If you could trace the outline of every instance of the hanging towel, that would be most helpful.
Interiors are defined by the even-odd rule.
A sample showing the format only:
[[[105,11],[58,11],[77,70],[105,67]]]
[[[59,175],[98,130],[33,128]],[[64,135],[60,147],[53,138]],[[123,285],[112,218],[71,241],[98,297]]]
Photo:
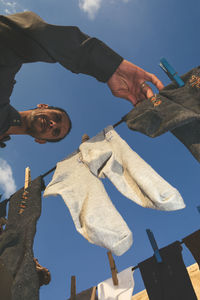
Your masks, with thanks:
[[[189,235],[182,239],[182,240],[187,247],[189,249],[197,263],[199,263],[198,264],[200,268],[200,230],[198,230],[193,233]]]
[[[200,67],[198,67],[193,69],[181,77],[185,83],[185,86],[179,88],[176,82],[171,83],[151,98],[140,103],[123,118],[129,128],[135,131],[138,131],[151,137],[156,137],[168,131],[170,131],[184,144],[196,159],[200,162]]]
[[[43,182],[41,176],[32,181],[30,186],[24,194],[24,187],[11,196],[10,200],[8,216],[8,222],[4,231],[0,238],[0,263],[3,265],[6,272],[13,280],[11,291],[12,295],[12,300],[23,300],[21,299],[35,300],[39,299],[39,280],[33,258],[33,243],[36,230],[36,224],[41,212],[41,191],[43,187]]]
[[[152,257],[138,264],[145,286],[150,300],[197,300],[196,294],[193,289],[191,281],[186,268],[183,261],[181,251],[182,253],[182,248],[179,242],[177,241],[159,250],[162,259],[162,263],[157,263],[155,256]]]
[[[133,292],[134,284],[132,267],[130,267],[117,274],[118,280],[118,285],[114,287],[113,283],[112,278],[110,278],[98,284],[97,288],[98,292],[98,299],[101,300],[131,300]]]
[[[92,174],[82,161],[80,152],[75,152],[65,160],[58,163],[52,180],[48,185],[44,193],[44,196],[55,195],[61,195],[69,209],[77,231],[82,235],[90,242],[108,249],[116,255],[121,255],[129,249],[132,244],[132,234],[125,222],[113,205],[105,190],[103,185],[99,179]]]
[[[177,190],[168,183],[159,175],[135,152],[127,144],[117,133],[112,126],[109,126],[94,137],[80,145],[80,149],[83,161],[94,175],[102,178],[107,177],[123,195],[142,206],[162,210],[175,210],[184,208],[185,205],[181,196]]]

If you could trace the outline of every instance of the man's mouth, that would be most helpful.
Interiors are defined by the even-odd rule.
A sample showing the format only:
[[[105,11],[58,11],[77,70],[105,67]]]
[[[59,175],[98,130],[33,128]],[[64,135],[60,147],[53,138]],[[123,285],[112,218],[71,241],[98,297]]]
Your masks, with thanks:
[[[47,120],[43,117],[41,117],[41,124],[40,122],[42,131],[45,131],[47,127]]]

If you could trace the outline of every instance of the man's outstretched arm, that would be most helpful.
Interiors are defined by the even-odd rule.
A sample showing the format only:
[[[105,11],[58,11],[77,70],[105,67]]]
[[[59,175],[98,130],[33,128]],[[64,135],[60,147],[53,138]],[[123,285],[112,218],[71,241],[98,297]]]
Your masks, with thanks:
[[[113,95],[129,100],[135,105],[141,100],[153,95],[151,88],[146,85],[141,88],[141,84],[145,81],[151,82],[159,89],[163,88],[163,85],[155,75],[149,73],[127,61],[109,47],[104,43],[96,38],[93,38],[80,31],[79,27],[69,26],[60,26],[48,24],[33,12],[25,12],[7,16],[0,16],[0,39],[13,51],[12,55],[4,52],[0,56],[0,63],[2,58],[4,63],[13,64],[41,61],[54,63],[58,62],[66,68],[75,73],[83,73],[94,77],[101,82],[107,83],[110,88]]]

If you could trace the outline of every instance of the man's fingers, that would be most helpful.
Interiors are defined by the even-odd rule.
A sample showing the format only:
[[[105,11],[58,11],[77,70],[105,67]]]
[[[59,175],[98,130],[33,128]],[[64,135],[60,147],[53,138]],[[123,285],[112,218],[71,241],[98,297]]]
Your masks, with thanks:
[[[147,98],[151,98],[154,94],[151,88],[148,88],[146,92],[146,96]]]
[[[142,94],[146,97],[144,98],[149,98],[153,96],[154,94],[150,86],[145,82],[144,81],[141,85],[141,90]]]
[[[150,78],[147,80],[150,81],[159,89],[157,90],[162,90],[164,87],[163,83],[153,74],[151,74],[149,73]]]

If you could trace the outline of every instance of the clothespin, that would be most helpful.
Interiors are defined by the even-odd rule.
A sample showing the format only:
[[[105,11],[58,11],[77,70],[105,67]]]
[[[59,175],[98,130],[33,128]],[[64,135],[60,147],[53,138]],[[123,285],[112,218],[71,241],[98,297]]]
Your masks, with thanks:
[[[22,195],[22,200],[20,204],[19,205],[20,209],[19,210],[19,214],[22,215],[26,207],[28,196],[28,192],[27,190],[31,183],[31,176],[30,169],[28,166],[25,170],[25,176],[24,191]]]
[[[93,287],[90,300],[95,300],[96,295],[96,291],[97,287],[95,287],[97,286]]]
[[[175,80],[179,87],[181,87],[185,85],[184,81],[182,80],[174,69],[168,62],[165,58],[161,58],[160,60],[160,64],[159,64],[160,66],[168,76],[171,80]]]
[[[25,170],[25,179],[24,190],[25,190],[30,186],[31,180],[31,176],[30,169],[28,166]]]
[[[76,300],[76,277],[75,276],[71,276],[71,295],[70,299],[72,300]]]
[[[152,248],[153,248],[155,257],[158,263],[161,263],[162,262],[162,258],[161,258],[157,244],[152,231],[150,229],[146,229],[147,234],[151,244]]]
[[[111,271],[112,275],[113,285],[117,286],[118,285],[117,270],[114,259],[113,258],[111,251],[107,252],[108,257]]]
[[[82,143],[83,143],[91,138],[86,134],[85,133],[82,137]]]

